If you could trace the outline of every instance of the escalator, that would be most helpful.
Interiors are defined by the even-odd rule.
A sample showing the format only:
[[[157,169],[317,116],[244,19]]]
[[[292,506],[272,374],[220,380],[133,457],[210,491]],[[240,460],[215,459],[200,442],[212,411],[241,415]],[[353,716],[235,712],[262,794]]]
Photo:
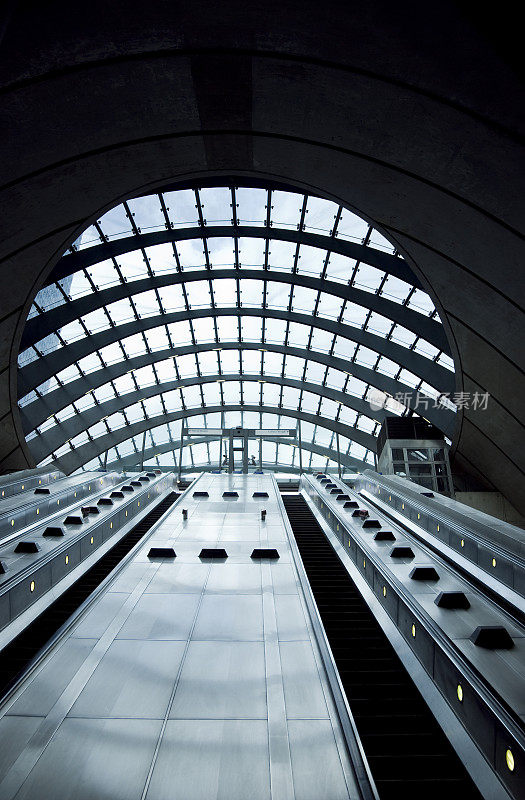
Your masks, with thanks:
[[[180,496],[178,492],[172,492],[154,508],[139,522],[95,564],[0,652],[0,700],[5,695],[39,652],[68,619],[120,562]]]
[[[381,800],[401,797],[405,800],[442,800],[447,797],[451,800],[481,800],[481,796],[396,654],[392,646],[322,531],[304,498],[298,495],[283,495],[284,503],[318,609],[339,673]]]

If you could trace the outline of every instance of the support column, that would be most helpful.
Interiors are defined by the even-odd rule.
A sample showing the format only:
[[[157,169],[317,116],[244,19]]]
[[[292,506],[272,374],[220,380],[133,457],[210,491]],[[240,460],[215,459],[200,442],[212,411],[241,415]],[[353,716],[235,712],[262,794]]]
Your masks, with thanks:
[[[300,473],[302,474],[303,470],[302,459],[302,445],[301,426],[301,422],[302,421],[298,420],[298,426],[297,426],[299,445],[299,459]]]
[[[178,481],[180,484],[182,472],[182,459],[184,439],[184,421],[181,424],[181,436],[180,440],[179,459]]]
[[[146,431],[144,431],[143,434],[141,450],[141,452],[140,471],[143,471],[144,465],[144,453],[145,449]]]

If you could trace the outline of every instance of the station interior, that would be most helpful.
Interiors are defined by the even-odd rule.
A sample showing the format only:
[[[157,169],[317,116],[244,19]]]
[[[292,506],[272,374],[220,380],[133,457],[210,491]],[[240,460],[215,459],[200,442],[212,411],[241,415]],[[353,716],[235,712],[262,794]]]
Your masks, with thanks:
[[[489,9],[466,0],[327,2],[267,0],[266,4],[98,0],[78,8],[62,1],[11,0],[0,9],[1,272],[0,313],[0,800],[525,800],[525,341],[523,51],[515,3]]]

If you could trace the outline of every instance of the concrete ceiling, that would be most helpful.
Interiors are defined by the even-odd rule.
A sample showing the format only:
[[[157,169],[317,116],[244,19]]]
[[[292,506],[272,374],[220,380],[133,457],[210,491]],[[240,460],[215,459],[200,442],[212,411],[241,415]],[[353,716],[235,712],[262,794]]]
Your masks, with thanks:
[[[310,0],[256,3],[195,1],[92,2],[76,8],[60,0],[50,3],[10,2],[0,12],[1,217],[0,260],[3,280],[0,301],[0,468],[5,471],[31,466],[17,410],[16,360],[24,323],[32,299],[69,242],[100,213],[124,197],[171,182],[215,175],[261,177],[287,182],[344,203],[364,215],[397,244],[436,303],[450,340],[456,365],[458,390],[490,392],[489,410],[462,412],[454,439],[456,465],[503,493],[525,512],[524,402],[523,157],[523,87],[515,73],[515,51],[504,52],[503,25],[513,28],[504,6],[491,30],[484,19],[472,17],[467,2],[314,2]]]

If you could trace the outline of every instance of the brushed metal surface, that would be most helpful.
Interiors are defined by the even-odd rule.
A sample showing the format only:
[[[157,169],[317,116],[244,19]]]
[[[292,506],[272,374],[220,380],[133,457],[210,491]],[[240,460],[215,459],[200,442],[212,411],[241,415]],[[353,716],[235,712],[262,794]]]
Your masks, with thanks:
[[[79,717],[163,719],[174,683],[174,678],[183,656],[184,642],[178,641],[149,641],[121,640],[117,639],[111,645],[69,712],[68,716]]]
[[[183,522],[179,507],[159,523],[151,536],[41,666],[0,719],[0,735],[12,737],[0,760],[0,798],[34,800],[168,800],[335,800],[357,796],[350,787],[352,768],[341,745],[341,731],[305,606],[278,505],[277,488],[271,476],[201,476],[198,489],[210,491],[209,502],[184,498],[189,520]],[[202,546],[224,546],[229,559],[222,563],[203,563],[198,556]],[[251,550],[258,546],[279,548],[280,563],[252,563]],[[147,551],[156,543],[176,549],[176,561],[149,561]],[[260,505],[251,499],[253,491],[268,491],[266,521],[260,520]],[[223,490],[239,491],[239,500],[227,502],[221,498]]]
[[[113,800],[139,800],[161,723],[156,720],[101,719],[83,719],[67,718],[62,724],[16,796],[17,800],[91,800],[107,798]]]
[[[167,724],[147,795],[147,800],[248,800],[270,800],[270,784],[267,724],[265,720],[169,720]]]
[[[143,594],[138,601],[133,611],[122,627],[117,638],[122,639],[161,639],[184,640],[188,637],[192,619],[197,606],[198,596],[193,594],[184,595],[183,594]]]
[[[188,649],[171,712],[170,718],[184,718],[199,719],[258,718],[266,720],[267,715],[266,698],[266,683],[264,649],[262,642],[229,642],[191,641]]]
[[[254,641],[263,639],[262,601],[260,595],[206,595],[203,600],[193,635],[194,640]]]

